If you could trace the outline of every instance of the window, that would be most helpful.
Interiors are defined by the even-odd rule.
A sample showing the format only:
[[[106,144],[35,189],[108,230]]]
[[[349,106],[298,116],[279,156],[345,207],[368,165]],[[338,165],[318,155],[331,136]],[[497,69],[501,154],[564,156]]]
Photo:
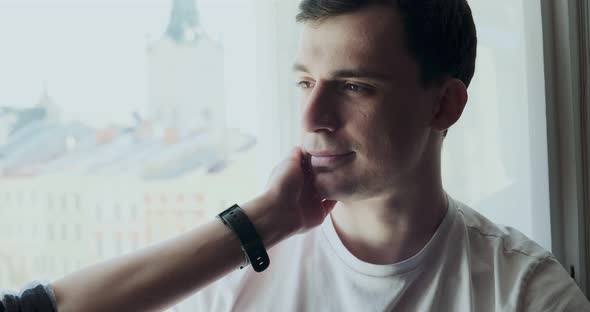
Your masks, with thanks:
[[[542,29],[540,1],[495,1],[475,0],[470,2],[478,32],[478,52],[475,76],[469,89],[469,100],[463,115],[457,125],[451,129],[443,147],[443,173],[444,181],[450,194],[470,205],[495,222],[514,227],[535,240],[545,248],[551,250],[547,153],[545,87],[544,83]]]
[[[14,257],[37,259],[31,270],[8,267],[0,261],[0,270],[27,271],[24,275],[0,274],[0,285],[14,289],[33,279],[54,278],[66,271],[158,241],[208,219],[232,203],[250,199],[260,192],[273,166],[298,140],[300,114],[291,80],[291,65],[296,53],[298,29],[294,21],[297,0],[182,0],[122,1],[0,0],[0,35],[4,46],[0,60],[0,84],[11,88],[0,88],[0,164],[4,195],[0,197],[0,229],[10,228],[16,198],[34,190],[41,200],[35,205],[22,204],[21,211],[36,217],[27,220],[42,232],[19,236],[10,231],[0,237],[1,246],[28,245],[36,248],[14,248]],[[443,147],[443,172],[445,184],[453,197],[466,202],[496,222],[513,226],[550,249],[547,155],[540,4],[536,1],[470,0],[479,34],[478,61],[468,104],[460,123],[451,129]],[[75,240],[59,240],[57,224],[75,225]],[[67,202],[64,194],[73,197],[72,208],[61,214]],[[78,254],[80,261],[67,261],[72,253]],[[18,267],[17,258],[5,262]]]
[[[263,124],[267,103],[259,99],[259,88],[269,88],[257,75],[257,52],[261,38],[257,30],[260,2],[247,0],[171,0],[106,2],[97,0],[77,1],[18,1],[0,0],[0,36],[4,38],[0,68],[0,84],[11,87],[0,89],[0,173],[3,183],[0,228],[4,229],[0,245],[11,246],[8,262],[15,266],[12,270],[25,274],[0,274],[1,287],[17,289],[29,281],[55,278],[82,265],[130,251],[142,245],[158,241],[211,218],[228,204],[248,200],[261,192],[271,168],[267,156],[275,146],[267,142],[278,142],[277,133]],[[34,204],[21,195],[34,191],[43,199]],[[35,259],[36,264],[25,268],[20,258]],[[10,225],[15,219],[27,221],[21,227]],[[20,235],[19,229],[27,229],[26,235]]]

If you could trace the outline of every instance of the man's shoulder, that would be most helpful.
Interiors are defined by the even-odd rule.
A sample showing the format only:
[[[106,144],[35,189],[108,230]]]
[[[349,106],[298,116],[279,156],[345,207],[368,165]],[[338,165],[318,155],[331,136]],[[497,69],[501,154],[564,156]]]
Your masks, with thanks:
[[[590,311],[590,304],[575,283],[552,253],[548,251],[519,231],[510,227],[496,224],[465,204],[459,203],[457,207],[457,219],[465,229],[467,246],[470,251],[471,274],[475,276],[475,289],[482,290],[488,289],[501,290],[497,298],[502,298],[506,301],[497,302],[499,306],[510,306],[525,311]]]
[[[457,201],[457,215],[465,229],[469,244],[479,245],[477,247],[487,247],[492,248],[497,251],[495,256],[512,256],[516,254],[521,255],[520,260],[527,260],[534,262],[553,256],[550,252],[546,250],[533,240],[514,228],[495,223],[467,205]]]

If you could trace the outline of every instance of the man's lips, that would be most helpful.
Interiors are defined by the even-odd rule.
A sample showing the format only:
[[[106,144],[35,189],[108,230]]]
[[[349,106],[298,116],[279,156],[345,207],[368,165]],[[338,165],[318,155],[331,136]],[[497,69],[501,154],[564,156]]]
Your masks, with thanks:
[[[345,153],[338,152],[322,151],[317,152],[308,152],[311,156],[311,167],[333,167],[340,164],[352,159],[355,153],[353,152],[343,152]]]

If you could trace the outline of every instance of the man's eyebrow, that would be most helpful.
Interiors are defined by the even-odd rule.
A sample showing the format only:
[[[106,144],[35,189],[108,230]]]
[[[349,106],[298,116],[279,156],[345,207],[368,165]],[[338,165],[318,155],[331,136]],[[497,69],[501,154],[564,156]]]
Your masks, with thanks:
[[[365,70],[358,70],[354,69],[352,70],[339,70],[332,73],[331,77],[336,79],[351,78],[362,78],[375,80],[386,81],[391,79],[387,74],[376,72]]]
[[[295,63],[293,66],[293,71],[296,72],[309,72],[307,68],[303,65],[299,63]]]
[[[376,80],[384,81],[391,80],[389,76],[383,73],[375,72],[366,70],[354,69],[349,69],[347,70],[338,70],[330,74],[330,78],[333,79],[356,78],[362,78]],[[305,65],[296,62],[293,66],[293,72],[302,72],[309,73],[309,71]]]

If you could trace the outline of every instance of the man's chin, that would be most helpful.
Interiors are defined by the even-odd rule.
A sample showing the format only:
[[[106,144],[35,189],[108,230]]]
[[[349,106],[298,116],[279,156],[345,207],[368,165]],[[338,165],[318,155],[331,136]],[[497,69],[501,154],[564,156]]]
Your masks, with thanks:
[[[328,180],[329,179],[323,180],[322,178],[318,178],[315,182],[315,187],[318,194],[321,198],[325,199],[341,201],[349,198],[354,195],[353,188],[348,185],[345,181],[341,180],[332,179]]]

